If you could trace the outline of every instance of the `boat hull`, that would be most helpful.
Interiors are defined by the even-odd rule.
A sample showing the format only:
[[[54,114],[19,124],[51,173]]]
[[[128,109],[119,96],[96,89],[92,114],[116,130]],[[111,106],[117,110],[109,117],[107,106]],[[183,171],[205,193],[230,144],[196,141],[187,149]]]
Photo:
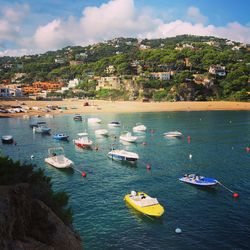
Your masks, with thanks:
[[[162,216],[164,212],[164,208],[159,204],[143,207],[141,207],[134,203],[133,199],[132,199],[130,194],[127,194],[124,198],[125,201],[132,207],[139,212],[140,212],[146,215],[154,217],[160,217]],[[137,194],[142,194],[142,192],[140,192]],[[144,192],[143,194],[145,194],[147,196]]]
[[[133,162],[137,162],[138,158],[130,157],[123,156],[115,154],[108,154],[108,157],[112,159],[113,160],[120,161]]]
[[[14,141],[12,136],[2,136],[2,138],[1,139],[3,144],[12,144]]]
[[[49,158],[45,158],[45,162],[50,165],[58,169],[64,169],[71,168],[73,164],[73,162],[71,160],[67,159],[66,160],[64,163],[57,163],[53,158],[55,157],[47,157]]]
[[[208,186],[214,186],[218,184],[218,181],[217,180],[212,178],[208,178],[204,177],[199,180],[194,180],[187,177],[186,177],[179,178],[180,181],[190,184],[198,186],[205,186],[203,187]]]

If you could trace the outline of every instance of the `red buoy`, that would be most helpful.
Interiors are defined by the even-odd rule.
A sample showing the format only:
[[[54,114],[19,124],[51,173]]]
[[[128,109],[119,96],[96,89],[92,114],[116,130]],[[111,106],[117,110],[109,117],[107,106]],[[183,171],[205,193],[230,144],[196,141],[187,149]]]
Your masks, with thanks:
[[[190,136],[187,136],[188,142],[190,145],[191,137]]]
[[[249,152],[250,150],[250,148],[248,147],[246,147],[246,152]]]
[[[233,195],[233,198],[239,198],[239,194],[237,193],[233,193],[232,197]]]
[[[146,165],[147,170],[151,170],[151,165],[149,164]]]
[[[87,176],[86,172],[83,171],[82,173],[82,177],[86,177]]]

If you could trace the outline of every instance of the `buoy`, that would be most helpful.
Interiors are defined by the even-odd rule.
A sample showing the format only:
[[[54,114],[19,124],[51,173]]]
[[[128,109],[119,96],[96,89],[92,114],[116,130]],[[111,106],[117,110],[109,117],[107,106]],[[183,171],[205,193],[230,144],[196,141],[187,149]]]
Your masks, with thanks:
[[[141,144],[146,145],[147,145],[147,142],[144,142]]]
[[[86,177],[87,176],[86,172],[83,171],[82,173],[82,177]]]
[[[190,145],[191,137],[190,136],[187,136],[188,142]]]
[[[183,231],[179,228],[176,228],[175,231],[178,235],[179,234]]]
[[[151,170],[151,165],[149,164],[146,165],[147,170]]]
[[[34,157],[34,155],[31,155],[30,158],[33,159]]]
[[[239,198],[239,194],[237,193],[233,193],[232,197],[233,195],[233,198]]]
[[[250,150],[250,148],[248,147],[246,147],[246,152],[249,152]]]
[[[189,154],[189,159],[192,159],[192,154]]]

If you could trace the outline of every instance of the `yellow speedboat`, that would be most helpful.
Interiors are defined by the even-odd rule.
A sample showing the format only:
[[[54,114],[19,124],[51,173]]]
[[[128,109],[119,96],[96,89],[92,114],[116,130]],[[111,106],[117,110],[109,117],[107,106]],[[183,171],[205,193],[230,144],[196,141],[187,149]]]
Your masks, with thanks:
[[[159,217],[164,213],[164,209],[159,203],[157,199],[155,198],[150,197],[150,196],[143,192],[139,192],[131,191],[131,194],[129,194],[125,195],[124,200],[129,204],[135,209],[140,212],[146,215],[157,217]]]

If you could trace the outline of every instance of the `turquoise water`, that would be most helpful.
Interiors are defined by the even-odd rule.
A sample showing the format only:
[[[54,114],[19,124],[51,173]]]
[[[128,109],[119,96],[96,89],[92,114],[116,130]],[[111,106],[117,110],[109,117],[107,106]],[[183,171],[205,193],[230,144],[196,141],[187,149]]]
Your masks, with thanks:
[[[65,132],[69,134],[70,142],[56,142],[49,136],[34,135],[29,127],[29,120],[20,119],[0,119],[0,134],[12,134],[18,145],[0,145],[0,149],[6,154],[15,159],[20,159],[35,163],[40,167],[46,170],[46,174],[52,177],[54,189],[67,191],[70,195],[70,204],[74,213],[74,225],[82,237],[86,249],[249,249],[248,240],[250,233],[250,215],[249,211],[250,201],[250,153],[246,153],[245,148],[250,146],[250,112],[242,111],[215,111],[211,112],[173,112],[151,113],[117,114],[108,114],[98,115],[104,122],[99,126],[89,126],[85,123],[72,121],[73,116],[59,116],[52,119],[45,119],[54,132]],[[138,213],[126,205],[122,198],[132,190],[143,191],[158,199],[165,209],[165,213],[161,219],[152,219]],[[64,147],[66,156],[75,162],[77,168],[87,173],[87,177],[83,178],[79,172],[63,172],[49,166],[44,163],[48,148],[60,145]],[[233,199],[231,193],[219,186],[214,189],[201,189],[179,182],[178,178],[186,173],[198,173],[205,176],[215,178],[231,189],[241,194],[239,199]],[[155,133],[148,132],[140,137],[140,143],[133,145],[122,145],[114,138],[123,130],[131,130],[136,122],[141,122],[150,129],[154,129]],[[140,159],[136,166],[123,164],[109,159],[107,155],[113,143],[117,148],[122,148],[139,153]],[[99,146],[99,151],[81,150],[73,146],[72,139],[77,138],[77,133],[83,132],[86,128],[95,144]],[[98,128],[107,128],[107,123],[114,120],[120,121],[124,126],[119,129],[108,129],[112,137],[97,139],[94,134],[94,130]],[[184,139],[166,139],[161,135],[165,132],[175,130],[181,131],[184,135]],[[181,234],[174,233],[177,226],[183,230]],[[146,170],[146,164],[151,164],[151,171]],[[187,135],[191,136],[191,144],[187,142]],[[34,155],[34,160],[30,159],[30,155]],[[192,159],[188,158],[192,153]],[[143,146],[142,142],[148,143]]]

